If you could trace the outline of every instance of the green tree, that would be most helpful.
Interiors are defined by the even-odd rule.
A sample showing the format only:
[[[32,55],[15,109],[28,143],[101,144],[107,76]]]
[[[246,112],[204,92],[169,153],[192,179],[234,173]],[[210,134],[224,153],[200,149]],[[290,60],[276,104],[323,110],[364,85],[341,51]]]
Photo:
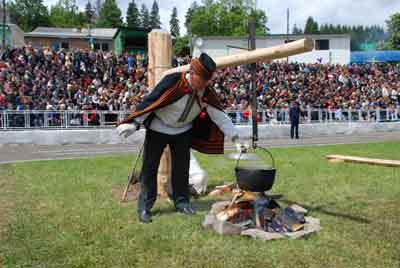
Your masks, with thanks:
[[[199,6],[198,6],[196,1],[194,2],[193,2],[187,11],[186,15],[185,16],[185,23],[184,23],[187,30],[188,34],[191,34],[192,32],[191,27],[190,29],[192,18],[192,17],[194,13]]]
[[[399,12],[390,16],[390,17],[386,22],[389,34],[388,47],[392,49],[400,50],[400,12]]]
[[[99,27],[103,27],[114,28],[122,26],[121,10],[119,8],[116,2],[116,0],[105,0],[101,10],[100,15],[97,21],[97,26]]]
[[[144,4],[141,5],[140,16],[140,26],[143,28],[147,29],[151,28],[150,23],[150,18],[149,11],[146,5]]]
[[[328,32],[331,34],[333,34],[335,30],[335,28],[333,24],[330,24],[328,30],[329,28]]]
[[[318,27],[318,23],[315,21],[314,21],[313,17],[309,16],[306,22],[306,24],[304,30],[304,34],[317,34],[319,31]]]
[[[151,29],[159,29],[161,28],[161,24],[159,12],[159,9],[157,1],[153,0],[155,1],[153,2],[150,14],[150,25]]]
[[[254,17],[256,22],[256,35],[260,36],[268,34],[269,30],[266,25],[268,20],[267,16],[263,10],[252,10],[251,14],[249,15]],[[247,31],[243,31],[246,33],[247,33]]]
[[[87,23],[92,23],[93,20],[95,15],[95,10],[90,1],[91,0],[88,0],[88,1],[85,7],[85,12]]]
[[[135,2],[135,0],[132,0],[129,4],[127,11],[126,19],[128,28],[129,27],[134,27],[132,28],[140,27],[140,16],[139,11]]]
[[[189,38],[187,35],[182,37],[177,37],[174,41],[173,49],[174,53],[174,55],[181,56],[185,56],[190,54],[189,39]]]
[[[329,34],[329,26],[326,24],[321,24],[319,31],[321,34]]]
[[[324,24],[320,26],[319,32],[325,34],[350,34],[351,38],[351,51],[357,50],[368,49],[373,49],[378,46],[382,48],[382,44],[387,38],[385,33],[382,27],[373,25],[374,26],[352,25],[353,26],[347,25],[343,25],[339,24],[335,26],[331,24]]]
[[[86,15],[80,13],[77,5],[75,0],[59,0],[55,5],[51,7],[50,12],[50,24],[55,27],[80,27],[84,25],[87,21]]]
[[[191,33],[194,35],[204,36],[205,35],[219,35],[218,28],[218,11],[215,5],[206,5],[204,6],[199,6],[194,12],[191,19],[190,26]],[[219,18],[222,20],[222,17]],[[228,35],[228,33],[225,34]]]
[[[178,16],[177,9],[175,6],[172,11],[170,22],[170,29],[171,35],[175,37],[179,37],[180,36],[180,32]]]
[[[292,35],[293,34],[299,35],[304,33],[303,32],[301,28],[298,28],[296,24],[295,23],[292,31]]]
[[[26,32],[29,32],[39,26],[49,26],[50,22],[49,21],[49,14],[47,8],[43,4],[43,0],[14,0],[8,3],[8,10],[11,21],[19,26],[23,30]]]
[[[254,5],[253,1],[247,0],[220,0],[216,1],[210,0],[205,0],[202,5],[191,9],[186,15],[186,21],[188,32],[193,35],[226,35],[230,36],[247,35],[249,31],[248,23],[251,17],[255,18],[256,22],[256,31],[257,35],[264,35],[268,32],[268,28],[266,27],[267,17],[264,11],[260,10],[254,10]]]

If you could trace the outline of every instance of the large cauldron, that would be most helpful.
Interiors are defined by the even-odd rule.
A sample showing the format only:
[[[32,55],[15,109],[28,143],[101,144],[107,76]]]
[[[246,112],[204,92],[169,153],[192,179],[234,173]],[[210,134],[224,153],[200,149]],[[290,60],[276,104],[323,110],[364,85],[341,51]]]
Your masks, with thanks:
[[[235,169],[236,178],[238,186],[242,190],[254,192],[262,192],[267,191],[271,189],[274,183],[276,172],[274,159],[271,153],[266,149],[261,147],[257,147],[267,152],[272,160],[272,168],[253,168],[239,167],[240,156],[237,162]]]

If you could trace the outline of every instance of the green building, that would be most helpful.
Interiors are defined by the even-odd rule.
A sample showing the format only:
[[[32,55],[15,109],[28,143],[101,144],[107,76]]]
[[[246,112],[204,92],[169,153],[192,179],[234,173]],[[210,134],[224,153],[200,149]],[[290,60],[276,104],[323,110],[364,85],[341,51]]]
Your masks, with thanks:
[[[118,55],[126,52],[133,53],[147,54],[148,30],[144,29],[123,27],[117,28],[93,28],[89,29],[85,28],[66,28],[44,27],[37,27],[34,31],[25,34],[25,40],[26,42],[38,47],[51,47],[57,50],[61,48],[69,50],[77,48],[78,49],[91,49],[105,51],[112,51]]]
[[[118,32],[114,40],[114,51],[117,55],[125,52],[132,53],[141,53],[147,54],[148,47],[147,42],[148,44],[148,34],[151,30],[140,28],[120,27]]]

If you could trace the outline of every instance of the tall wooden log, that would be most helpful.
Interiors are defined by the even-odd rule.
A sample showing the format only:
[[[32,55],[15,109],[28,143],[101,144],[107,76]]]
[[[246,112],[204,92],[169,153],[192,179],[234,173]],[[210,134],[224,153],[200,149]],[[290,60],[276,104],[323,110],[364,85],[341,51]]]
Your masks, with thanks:
[[[171,68],[172,56],[172,43],[170,34],[168,32],[160,30],[152,30],[148,36],[148,55],[149,59],[148,66],[148,86],[152,90],[162,77],[164,72]],[[166,197],[169,190],[170,185],[171,167],[171,159],[170,150],[168,146],[165,150],[161,159],[159,168],[158,173],[158,191],[159,195]]]

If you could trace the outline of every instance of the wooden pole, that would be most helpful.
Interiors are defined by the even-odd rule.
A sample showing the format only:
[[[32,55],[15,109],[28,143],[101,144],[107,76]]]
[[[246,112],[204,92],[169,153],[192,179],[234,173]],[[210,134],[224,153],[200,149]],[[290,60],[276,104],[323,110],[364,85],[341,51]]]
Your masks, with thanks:
[[[303,53],[308,52],[312,50],[314,46],[313,40],[309,38],[305,38],[297,41],[291,42],[286,44],[273,47],[257,49],[252,51],[239,53],[237,54],[221,57],[214,59],[218,69],[246,64],[283,58],[294,55]],[[166,75],[171,73],[180,72],[185,72],[189,71],[190,64],[182,66],[167,71],[163,74]]]
[[[148,36],[148,85],[151,91],[163,76],[163,73],[171,68],[172,56],[172,43],[170,34],[168,32],[160,30],[152,30]],[[158,172],[158,191],[159,195],[166,197],[170,189],[171,163],[171,159],[170,150],[168,145],[162,156]]]

